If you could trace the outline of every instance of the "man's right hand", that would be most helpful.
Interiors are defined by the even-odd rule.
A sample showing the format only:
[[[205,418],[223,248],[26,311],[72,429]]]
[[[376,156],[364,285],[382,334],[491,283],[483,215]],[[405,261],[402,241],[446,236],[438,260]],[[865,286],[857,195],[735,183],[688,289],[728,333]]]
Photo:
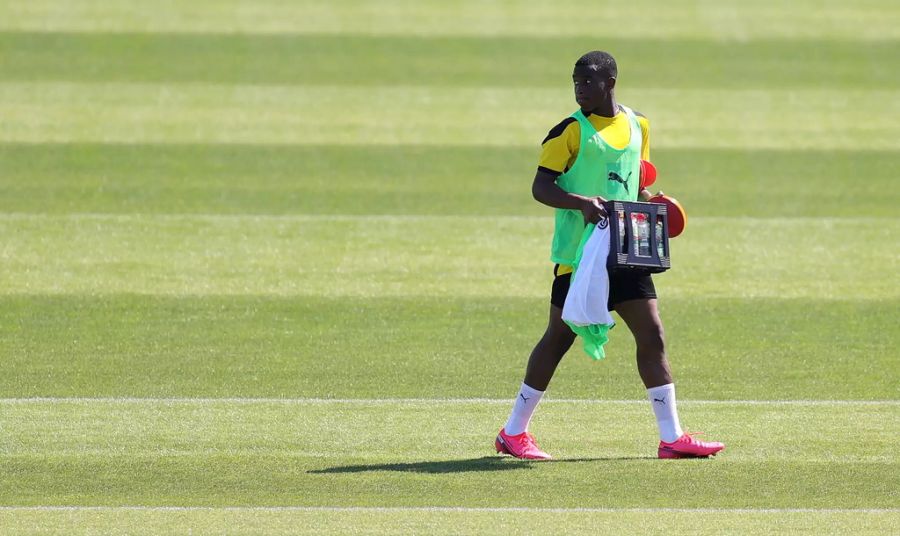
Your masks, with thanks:
[[[607,212],[603,204],[607,200],[598,196],[594,197],[583,198],[581,209],[585,222],[595,224],[607,217]]]

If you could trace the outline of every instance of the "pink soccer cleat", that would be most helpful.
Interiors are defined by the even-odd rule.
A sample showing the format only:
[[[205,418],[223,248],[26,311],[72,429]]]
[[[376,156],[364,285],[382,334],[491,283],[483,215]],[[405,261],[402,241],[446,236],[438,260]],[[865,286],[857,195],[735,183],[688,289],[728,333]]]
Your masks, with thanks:
[[[507,435],[503,429],[501,429],[495,441],[495,447],[498,453],[508,454],[520,459],[537,460],[550,460],[552,457],[537,446],[533,437],[530,433],[526,432],[516,435]]]
[[[691,434],[686,432],[675,441],[669,443],[660,441],[658,449],[658,457],[662,459],[687,458],[705,458],[714,455],[725,448],[725,444],[718,442],[705,442],[695,439]]]

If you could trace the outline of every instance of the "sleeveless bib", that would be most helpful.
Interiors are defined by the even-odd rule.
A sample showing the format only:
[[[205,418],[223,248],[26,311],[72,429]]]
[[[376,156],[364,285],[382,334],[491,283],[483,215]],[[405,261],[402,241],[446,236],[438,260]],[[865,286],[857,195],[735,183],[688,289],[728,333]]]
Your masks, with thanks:
[[[631,109],[620,105],[620,109],[626,113],[630,127],[630,140],[624,149],[616,149],[608,144],[580,110],[570,115],[580,123],[580,142],[578,155],[572,167],[558,178],[556,182],[565,191],[585,196],[601,196],[608,200],[636,201],[638,197],[642,132],[636,116]],[[552,262],[565,265],[572,265],[586,225],[581,210],[556,209],[554,234],[550,258]]]

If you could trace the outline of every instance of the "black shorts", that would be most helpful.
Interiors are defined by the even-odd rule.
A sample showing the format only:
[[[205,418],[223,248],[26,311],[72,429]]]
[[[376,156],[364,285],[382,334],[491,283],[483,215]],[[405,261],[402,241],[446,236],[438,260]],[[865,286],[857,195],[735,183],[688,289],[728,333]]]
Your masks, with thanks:
[[[623,302],[636,299],[653,299],[657,298],[654,284],[649,274],[640,274],[622,270],[610,273],[610,286],[607,307],[610,311],[614,310],[616,305]],[[554,268],[554,278],[551,295],[551,304],[562,309],[570,285],[571,273],[557,275],[558,264]]]

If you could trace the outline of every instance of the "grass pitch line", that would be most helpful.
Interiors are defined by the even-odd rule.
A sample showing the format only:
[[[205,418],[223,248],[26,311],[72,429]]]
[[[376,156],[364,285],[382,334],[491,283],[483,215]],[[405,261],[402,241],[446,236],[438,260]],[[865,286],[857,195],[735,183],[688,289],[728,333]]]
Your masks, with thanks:
[[[644,508],[622,507],[574,507],[570,508],[558,507],[473,507],[451,506],[425,506],[421,507],[403,506],[390,507],[380,506],[373,507],[353,506],[342,507],[338,506],[225,506],[221,507],[207,506],[64,506],[37,505],[39,506],[0,506],[0,511],[129,511],[184,512],[212,511],[231,512],[420,512],[424,513],[445,512],[479,512],[494,513],[517,512],[570,513],[749,513],[753,514],[768,513],[772,514],[793,513],[868,513],[872,514],[893,513],[900,513],[900,508],[821,508],[714,508],[708,507],[686,508],[655,507]]]
[[[57,403],[114,403],[137,404],[193,403],[202,405],[219,403],[240,404],[278,403],[283,404],[347,404],[368,405],[421,404],[509,404],[513,398],[369,398],[246,398],[232,397],[228,398],[152,397],[23,397],[21,398],[0,398],[0,404]],[[679,400],[679,404],[695,405],[764,406],[900,406],[900,400],[815,400],[809,399],[787,400],[691,400]],[[647,400],[567,399],[544,398],[542,404],[601,404],[622,405],[645,404]]]

